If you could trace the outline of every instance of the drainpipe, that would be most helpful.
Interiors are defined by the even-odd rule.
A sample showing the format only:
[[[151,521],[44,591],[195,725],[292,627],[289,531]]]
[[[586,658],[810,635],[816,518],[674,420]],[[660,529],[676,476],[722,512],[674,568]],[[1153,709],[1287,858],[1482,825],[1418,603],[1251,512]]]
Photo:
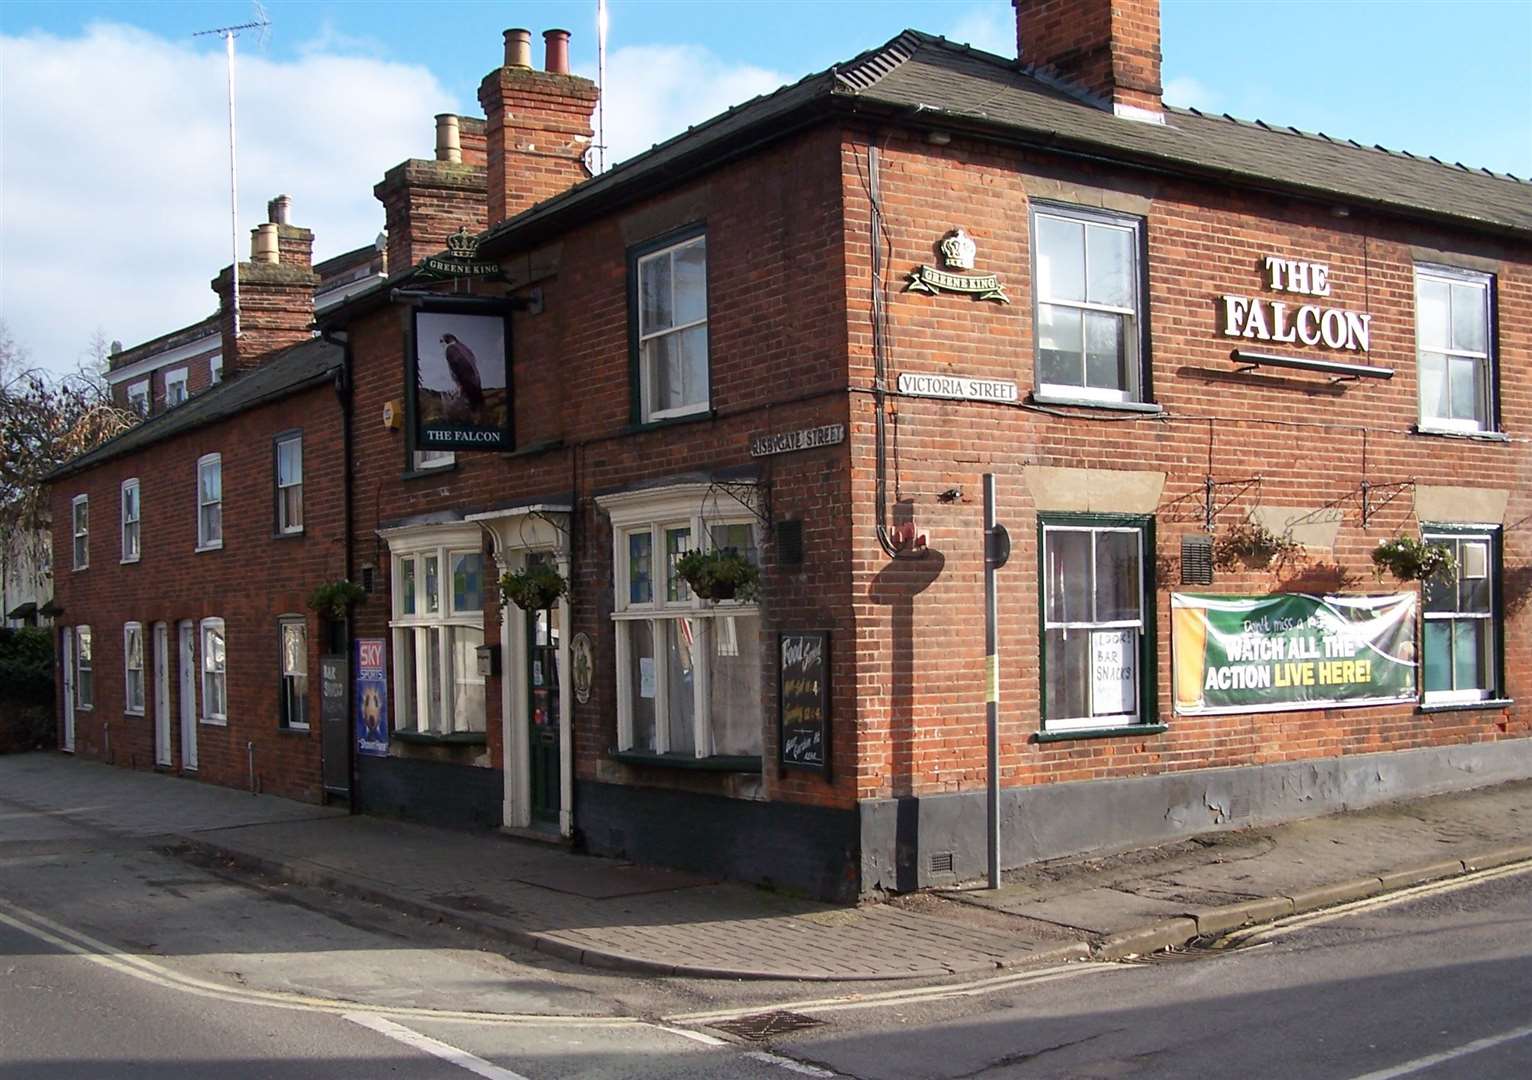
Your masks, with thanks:
[[[255,771],[255,753],[253,741],[247,741],[247,763],[250,793],[253,795],[257,794]]]
[[[343,348],[343,365],[335,375],[334,387],[341,413],[342,451],[342,488],[344,572],[346,580],[352,580],[354,572],[353,529],[353,472],[352,465],[353,421],[354,356],[348,332],[323,329],[320,335],[325,342]],[[355,700],[355,671],[351,659],[354,651],[352,643],[352,614],[348,611],[344,629],[348,703]],[[356,761],[354,740],[347,735],[348,802],[355,813]]]

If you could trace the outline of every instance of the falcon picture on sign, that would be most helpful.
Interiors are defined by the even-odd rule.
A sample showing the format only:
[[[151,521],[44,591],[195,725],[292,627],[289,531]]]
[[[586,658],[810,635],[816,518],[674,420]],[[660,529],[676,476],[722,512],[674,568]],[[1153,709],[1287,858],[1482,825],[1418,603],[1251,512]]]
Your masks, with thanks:
[[[413,313],[414,423],[417,449],[461,450],[512,450],[511,429],[512,400],[508,377],[510,325],[507,316],[499,312],[487,313],[426,306]]]

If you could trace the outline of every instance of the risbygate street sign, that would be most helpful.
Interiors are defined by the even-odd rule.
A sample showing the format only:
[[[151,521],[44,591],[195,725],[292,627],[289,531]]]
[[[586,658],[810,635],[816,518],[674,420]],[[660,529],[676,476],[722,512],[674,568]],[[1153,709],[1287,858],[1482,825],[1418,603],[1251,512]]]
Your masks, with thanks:
[[[1172,649],[1175,712],[1183,714],[1240,713],[1366,705],[1414,700],[1416,693],[1416,597],[1413,593],[1367,596],[1281,594],[1253,597],[1172,593]]]
[[[899,393],[915,396],[962,400],[973,400],[999,402],[1013,402],[1019,400],[1019,388],[1015,382],[966,376],[927,374],[906,372],[899,375],[897,386]]]
[[[844,441],[846,427],[842,424],[834,424],[788,432],[752,436],[750,451],[754,458],[838,444]]]

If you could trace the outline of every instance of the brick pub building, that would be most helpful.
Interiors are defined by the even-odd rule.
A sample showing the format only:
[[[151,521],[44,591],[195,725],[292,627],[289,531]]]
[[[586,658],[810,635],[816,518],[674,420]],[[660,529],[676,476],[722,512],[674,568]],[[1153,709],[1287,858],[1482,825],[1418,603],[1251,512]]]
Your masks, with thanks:
[[[1532,775],[1528,720],[1528,350],[1532,343],[1532,187],[1516,179],[1296,131],[1162,106],[1156,3],[1018,2],[1019,63],[913,32],[720,116],[595,178],[583,171],[596,88],[566,71],[565,35],[550,31],[547,70],[532,69],[526,31],[507,32],[506,61],[479,88],[485,119],[438,117],[438,156],[391,169],[375,192],[387,211],[390,277],[323,312],[320,340],[284,344],[228,385],[297,367],[282,407],[250,397],[191,433],[145,424],[133,445],[73,464],[55,485],[55,564],[65,643],[89,626],[95,716],[75,723],[77,749],[148,763],[148,718],[123,717],[125,626],[226,620],[227,739],[214,781],[246,783],[232,754],[255,747],[266,789],[318,796],[321,738],[278,740],[294,678],[278,648],[309,587],[342,574],[371,585],[343,632],[385,647],[387,746],[349,759],[337,784],[360,810],[561,838],[587,849],[846,898],[982,876],[985,854],[986,698],[997,689],[1003,864],[1113,848]],[[509,328],[510,449],[445,453],[415,443],[408,361],[443,294],[465,312],[501,312]],[[1367,698],[1265,693],[1255,674],[1212,665],[1212,611],[1268,596],[1316,596],[1310,611],[1404,611],[1396,655],[1351,644],[1329,654],[1273,654],[1277,683],[1355,682],[1392,663],[1403,681]],[[74,498],[114,513],[130,474],[171,485],[143,495],[143,563],[165,559],[151,606],[119,565],[69,572]],[[756,599],[696,599],[674,567],[683,550],[733,547],[760,568]],[[1370,553],[1392,536],[1448,545],[1455,568],[1425,587],[1375,578]],[[226,445],[229,544],[195,554],[197,462]],[[986,668],[984,476],[1013,547],[997,577],[997,666]],[[501,606],[493,581],[532,562],[559,569],[569,592],[541,613]],[[283,540],[277,438],[303,418],[303,539]],[[423,265],[466,223],[500,278],[438,280]],[[1224,558],[1241,536],[1281,539],[1280,559]],[[311,671],[325,631],[310,614],[304,625]],[[803,718],[817,718],[822,752],[803,753]],[[151,496],[172,520],[151,537]],[[1261,637],[1251,619],[1225,651]],[[234,543],[235,499],[249,542]]]

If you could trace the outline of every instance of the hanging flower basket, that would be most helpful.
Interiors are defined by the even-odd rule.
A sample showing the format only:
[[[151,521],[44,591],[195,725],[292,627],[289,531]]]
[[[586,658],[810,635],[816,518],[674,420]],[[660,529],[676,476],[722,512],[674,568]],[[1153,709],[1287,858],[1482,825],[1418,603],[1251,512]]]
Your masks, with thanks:
[[[1277,535],[1257,521],[1246,519],[1233,525],[1215,540],[1213,547],[1214,565],[1223,571],[1241,567],[1252,570],[1263,570],[1274,564],[1282,564],[1298,556],[1303,550],[1303,545],[1295,541],[1288,535]]]
[[[759,584],[759,570],[733,547],[706,551],[694,550],[686,552],[676,560],[676,571],[686,582],[696,596],[711,601],[734,599],[750,601],[755,598]]]
[[[1370,556],[1377,572],[1387,571],[1400,581],[1422,581],[1441,573],[1451,573],[1456,571],[1456,561],[1450,549],[1444,545],[1426,542],[1410,537],[1398,537],[1380,542]]]
[[[341,579],[322,584],[314,589],[308,599],[308,607],[333,622],[342,622],[347,616],[348,610],[354,605],[364,602],[366,594],[362,586],[345,579]]]
[[[503,601],[526,611],[544,610],[552,607],[567,591],[567,582],[557,569],[545,562],[538,562],[501,576],[499,585]]]

